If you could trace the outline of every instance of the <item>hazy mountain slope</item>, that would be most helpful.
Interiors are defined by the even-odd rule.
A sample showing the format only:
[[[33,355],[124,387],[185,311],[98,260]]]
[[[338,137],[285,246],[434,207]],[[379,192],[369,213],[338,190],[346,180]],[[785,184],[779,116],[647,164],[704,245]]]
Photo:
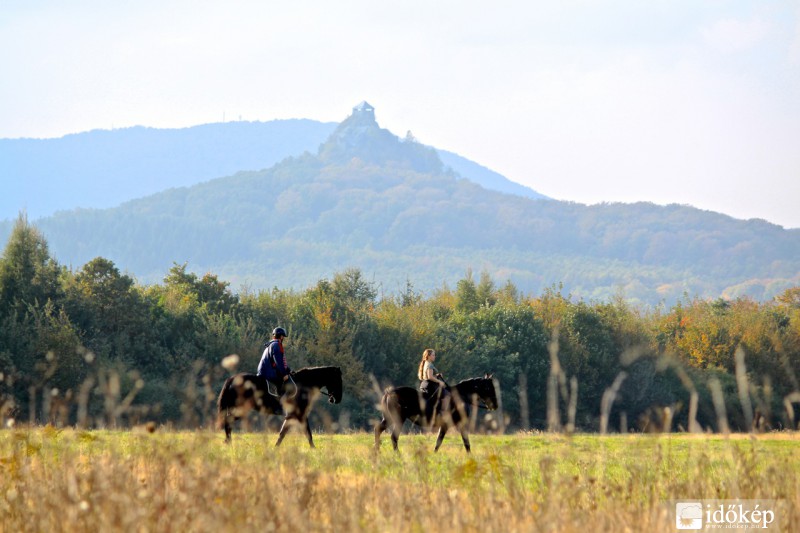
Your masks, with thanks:
[[[478,184],[485,188],[496,191],[525,197],[535,199],[549,199],[548,197],[534,190],[507,179],[502,175],[474,162],[464,158],[454,153],[443,150],[437,150],[440,158],[444,165],[450,168],[462,177]]]
[[[269,122],[226,122],[179,129],[161,129],[138,127],[113,130],[99,130],[52,139],[0,139],[0,220],[15,218],[23,208],[32,220],[60,210],[114,207],[124,202],[175,187],[188,186],[241,171],[265,169],[287,157],[299,155],[306,151],[314,153],[339,125],[308,120],[277,120]],[[537,193],[458,155],[442,151],[443,162],[465,177],[490,189],[533,197],[542,197]]]
[[[0,173],[2,177],[4,194],[0,195],[0,219],[14,217],[24,208],[32,219],[60,210],[80,207],[97,208],[110,207],[169,188],[190,185],[243,170],[257,170],[269,167],[287,156],[300,154],[306,151],[316,152],[319,146],[336,127],[336,123],[322,123],[309,120],[282,120],[269,122],[233,122],[210,124],[181,129],[159,129],[138,127],[115,130],[99,130],[52,139],[0,139]]]

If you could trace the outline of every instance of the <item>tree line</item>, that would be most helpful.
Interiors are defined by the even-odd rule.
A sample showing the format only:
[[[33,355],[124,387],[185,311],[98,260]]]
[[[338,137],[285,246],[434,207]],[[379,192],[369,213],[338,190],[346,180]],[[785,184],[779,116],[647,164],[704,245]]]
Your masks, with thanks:
[[[276,325],[288,329],[287,356],[292,367],[334,365],[343,368],[345,399],[341,406],[319,406],[320,416],[349,428],[368,429],[377,416],[376,399],[386,385],[417,385],[416,368],[424,348],[436,348],[439,368],[450,383],[492,372],[500,387],[503,417],[486,418],[492,426],[523,430],[607,431],[708,431],[798,428],[795,410],[800,402],[800,287],[789,288],[773,301],[761,303],[746,298],[705,300],[686,295],[678,304],[643,310],[626,302],[622,295],[602,302],[574,299],[556,284],[536,295],[523,295],[512,282],[498,283],[487,273],[468,273],[453,287],[444,286],[428,295],[415,289],[411,280],[397,294],[384,294],[356,268],[344,270],[305,289],[240,290],[238,294],[211,272],[201,276],[175,263],[160,284],[142,285],[101,256],[74,270],[59,264],[51,255],[42,233],[20,214],[0,259],[0,414],[5,421],[82,425],[88,427],[159,423],[195,428],[213,422],[214,402],[223,380],[234,371],[255,371],[265,341]]]

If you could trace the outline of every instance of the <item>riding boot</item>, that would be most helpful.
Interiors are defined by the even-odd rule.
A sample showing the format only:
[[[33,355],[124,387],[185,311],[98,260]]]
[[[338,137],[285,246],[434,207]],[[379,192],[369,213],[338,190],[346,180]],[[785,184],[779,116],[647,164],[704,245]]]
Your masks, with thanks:
[[[430,427],[433,423],[433,418],[435,410],[436,403],[436,399],[434,397],[430,397],[426,399],[425,406],[425,416],[426,426]]]
[[[428,420],[431,427],[434,425],[437,412],[442,412],[440,411],[441,395],[442,391],[441,388],[436,388],[434,392],[431,396],[427,404],[428,408]]]

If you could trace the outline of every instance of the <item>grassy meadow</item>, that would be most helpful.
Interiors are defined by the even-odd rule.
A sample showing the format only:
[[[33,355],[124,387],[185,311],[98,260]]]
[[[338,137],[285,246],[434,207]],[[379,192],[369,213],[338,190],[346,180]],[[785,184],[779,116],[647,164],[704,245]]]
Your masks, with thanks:
[[[399,453],[394,453],[386,433],[376,454],[371,433],[315,435],[316,449],[310,449],[301,434],[294,430],[279,449],[274,447],[275,433],[235,433],[232,445],[226,445],[220,432],[123,431],[58,429],[48,426],[0,430],[0,531],[150,531],[482,531],[677,531],[671,500],[686,499],[779,499],[784,504],[779,531],[800,531],[800,433],[753,435],[562,435],[556,434],[472,435],[473,454],[465,454],[458,433],[449,435],[439,453],[433,453],[435,434],[401,435]]]

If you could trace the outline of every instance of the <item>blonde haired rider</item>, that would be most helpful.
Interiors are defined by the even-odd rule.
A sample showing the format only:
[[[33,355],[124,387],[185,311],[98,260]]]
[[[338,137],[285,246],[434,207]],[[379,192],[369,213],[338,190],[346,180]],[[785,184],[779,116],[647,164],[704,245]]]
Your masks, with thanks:
[[[446,401],[449,401],[450,392],[441,374],[435,366],[436,353],[433,349],[427,348],[423,353],[418,368],[417,376],[420,381],[420,385],[419,389],[425,401],[426,421],[431,424],[437,404],[441,403],[443,407]]]

